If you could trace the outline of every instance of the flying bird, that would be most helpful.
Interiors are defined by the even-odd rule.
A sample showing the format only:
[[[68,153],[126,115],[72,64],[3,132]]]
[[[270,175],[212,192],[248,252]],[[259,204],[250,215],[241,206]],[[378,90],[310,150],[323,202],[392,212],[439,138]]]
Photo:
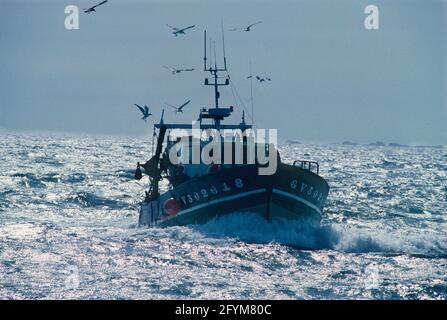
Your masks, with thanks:
[[[141,119],[145,121],[147,121],[147,118],[153,114],[149,112],[149,109],[147,105],[144,105],[144,107],[139,106],[138,104],[133,104],[142,112],[143,116]]]
[[[100,3],[96,4],[96,5],[89,8],[82,9],[84,10],[84,13],[88,13],[89,14],[93,12],[96,12],[95,8],[106,3],[107,2],[109,1],[107,0],[105,0]]]
[[[180,106],[178,107],[168,104],[166,105],[172,106],[170,107],[174,108],[174,112],[177,113],[183,113],[183,109],[186,105],[190,103],[191,100],[189,100],[187,101]]]
[[[262,22],[263,21],[259,21],[255,23],[254,23],[242,28],[234,28],[229,30],[231,31],[235,31],[239,30],[247,32],[250,32],[252,27]]]
[[[194,28],[195,26],[196,25],[192,25],[185,28],[180,28],[182,29],[175,27],[172,26],[168,24],[166,25],[174,31],[172,33],[176,36],[178,36],[180,34],[185,34],[185,31],[188,29]]]
[[[163,66],[164,68],[169,69],[171,70],[173,75],[186,71],[194,71],[194,68],[180,69],[175,68],[166,66]]]
[[[271,81],[271,78],[267,77],[263,78],[259,76],[256,76],[256,80],[259,82]]]
[[[259,82],[271,81],[271,78],[269,77],[261,77],[257,75],[258,76],[255,76],[256,81]],[[249,79],[253,77],[253,75],[249,75],[251,76],[247,76],[247,79]]]

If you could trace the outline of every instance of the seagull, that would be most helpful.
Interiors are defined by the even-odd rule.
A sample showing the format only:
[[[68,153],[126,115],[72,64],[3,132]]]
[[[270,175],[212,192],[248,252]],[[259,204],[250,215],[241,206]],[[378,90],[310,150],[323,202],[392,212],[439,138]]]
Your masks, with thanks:
[[[245,32],[247,32],[251,31],[251,27],[252,27],[262,22],[263,21],[261,21],[251,24],[244,29]]]
[[[246,32],[250,32],[252,27],[262,22],[263,21],[258,21],[258,22],[251,24],[246,27],[242,28],[236,28],[230,29],[230,31],[234,31],[241,30]]]
[[[141,119],[145,121],[147,121],[147,118],[153,114],[149,112],[149,109],[147,105],[144,105],[144,107],[139,106],[138,104],[133,104],[137,107],[138,107],[141,112],[142,112],[143,116]]]
[[[271,78],[269,77],[261,78],[263,77],[257,76],[255,77],[258,82],[272,81],[271,80]]]
[[[172,70],[172,74],[174,75],[178,73],[180,73],[186,71],[194,71],[194,68],[181,69],[173,68],[174,67],[163,66],[164,68]]]
[[[168,104],[166,105],[168,105],[175,109],[174,112],[177,113],[183,113],[183,108],[189,103],[190,103],[191,100],[189,100],[187,101],[180,106],[178,107]]]
[[[93,12],[96,12],[95,8],[106,3],[107,2],[109,1],[107,0],[102,1],[101,3],[97,4],[96,5],[89,8],[82,9],[84,10],[84,13],[88,13],[89,14]]]
[[[196,25],[192,25],[181,29],[176,27],[171,26],[171,25],[168,24],[166,25],[174,31],[172,33],[176,36],[178,36],[180,34],[185,34],[184,30],[185,32],[188,29],[196,27],[194,26]]]
[[[264,78],[257,75],[256,77],[255,75],[256,80],[259,82],[271,81],[271,78],[270,77],[266,77]],[[253,77],[253,75],[249,75],[251,76],[247,76],[247,79],[249,79]]]

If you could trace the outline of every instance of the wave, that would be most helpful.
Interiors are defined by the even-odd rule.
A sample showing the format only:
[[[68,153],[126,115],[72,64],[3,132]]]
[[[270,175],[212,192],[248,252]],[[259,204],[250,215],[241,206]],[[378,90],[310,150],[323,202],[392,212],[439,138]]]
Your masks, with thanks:
[[[21,186],[35,188],[45,188],[47,187],[45,183],[49,183],[72,184],[84,182],[88,178],[86,174],[81,173],[63,174],[63,175],[57,172],[52,172],[41,175],[37,175],[33,173],[15,173],[11,175],[11,177],[22,178],[19,183]]]
[[[87,175],[82,173],[72,173],[74,174],[70,174],[63,177],[63,182],[68,183],[79,183],[83,182],[87,180]]]
[[[122,181],[130,180],[134,180],[135,169],[128,169],[126,170],[120,170],[116,172],[117,177],[121,178]]]
[[[46,184],[41,181],[41,178],[37,177],[35,174],[31,173],[16,173],[10,176],[15,177],[22,178],[19,183],[20,186],[28,188],[46,188]]]
[[[65,200],[68,203],[75,204],[84,207],[107,207],[113,209],[122,209],[129,208],[131,205],[127,203],[120,201],[109,199],[102,196],[98,193],[84,192],[78,192],[69,195]]]
[[[401,168],[405,167],[405,165],[396,161],[386,159],[382,159],[382,161],[380,165],[383,168],[388,169],[392,169]]]
[[[40,156],[42,157],[37,157],[33,159],[33,162],[38,163],[49,165],[49,166],[60,167],[64,166],[64,164],[53,157],[47,156]]]
[[[338,225],[331,226],[332,231],[335,235],[336,241],[332,244],[332,248],[339,251],[355,253],[373,253],[400,254],[417,255],[423,257],[434,257],[443,258],[447,257],[447,238],[442,238],[435,235],[421,234],[412,234],[402,233],[398,230],[375,230],[352,227]]]
[[[393,231],[373,230],[338,224],[330,224],[315,226],[306,221],[292,221],[279,219],[269,222],[255,213],[234,213],[216,218],[203,225],[191,227],[205,235],[213,237],[229,237],[251,243],[277,243],[302,249],[321,250],[327,249],[350,253],[409,254],[430,257],[447,257],[447,238],[438,237],[434,235],[420,234],[415,235],[404,234],[397,230]]]
[[[10,201],[7,199],[8,195],[13,194],[14,194],[14,191],[12,190],[8,190],[0,192],[0,212],[10,207]]]

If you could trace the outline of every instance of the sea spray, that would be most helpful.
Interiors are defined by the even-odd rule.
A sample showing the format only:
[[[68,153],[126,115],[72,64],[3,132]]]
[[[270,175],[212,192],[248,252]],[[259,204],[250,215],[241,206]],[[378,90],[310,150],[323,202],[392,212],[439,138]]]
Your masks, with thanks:
[[[331,249],[344,252],[357,253],[419,254],[424,255],[447,255],[447,237],[423,234],[405,234],[398,230],[383,230],[369,229],[352,226],[345,226],[341,224],[324,224],[320,226],[316,226],[305,220],[297,220],[293,221],[281,219],[276,219],[270,222],[255,213],[235,213],[216,218],[203,225],[191,227],[207,236],[216,237],[231,237],[249,243],[276,243],[306,249]]]

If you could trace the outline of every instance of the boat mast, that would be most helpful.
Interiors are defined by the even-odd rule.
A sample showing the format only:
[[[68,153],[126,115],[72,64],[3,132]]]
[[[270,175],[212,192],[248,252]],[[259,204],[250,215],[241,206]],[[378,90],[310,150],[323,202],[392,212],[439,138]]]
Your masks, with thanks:
[[[204,71],[209,72],[214,79],[210,80],[205,77],[205,85],[209,85],[214,87],[215,103],[215,108],[202,108],[199,115],[200,128],[204,130],[211,129],[232,129],[230,130],[239,129],[243,131],[252,127],[252,126],[245,123],[245,112],[242,116],[242,121],[239,125],[223,124],[221,126],[221,121],[230,116],[233,111],[233,106],[219,108],[219,100],[220,96],[219,87],[230,85],[229,77],[225,78],[225,82],[219,82],[218,72],[227,72],[224,35],[223,30],[223,22],[222,24],[223,63],[223,67],[218,67],[216,56],[215,43],[214,46],[214,65],[207,66],[206,29],[204,32]],[[146,194],[146,202],[159,198],[159,183],[162,178],[161,174],[165,169],[161,168],[160,163],[165,135],[168,129],[192,129],[192,124],[172,124],[164,122],[164,109],[162,111],[160,122],[154,125],[154,129],[153,140],[155,136],[155,129],[159,129],[158,133],[155,154],[153,150],[154,146],[154,141],[152,144],[152,157],[142,166],[145,170],[145,172],[150,178],[150,190]],[[213,121],[213,124],[202,124],[202,119],[209,119]],[[213,54],[210,49],[210,56]],[[137,165],[139,170],[140,164]]]
[[[229,85],[229,81],[228,79],[223,83],[219,83],[218,78],[218,72],[227,72],[226,58],[224,37],[223,30],[223,22],[222,25],[222,31],[223,53],[223,67],[218,68],[217,64],[215,44],[214,42],[214,67],[210,66],[207,66],[207,52],[206,48],[207,44],[206,37],[206,29],[204,32],[204,72],[210,72],[213,78],[213,83],[210,83],[209,79],[205,77],[205,85],[214,86],[215,104],[215,109],[219,109],[219,100],[220,96],[219,87]],[[220,127],[220,123],[221,119],[217,117],[213,119],[216,127],[218,130]]]

